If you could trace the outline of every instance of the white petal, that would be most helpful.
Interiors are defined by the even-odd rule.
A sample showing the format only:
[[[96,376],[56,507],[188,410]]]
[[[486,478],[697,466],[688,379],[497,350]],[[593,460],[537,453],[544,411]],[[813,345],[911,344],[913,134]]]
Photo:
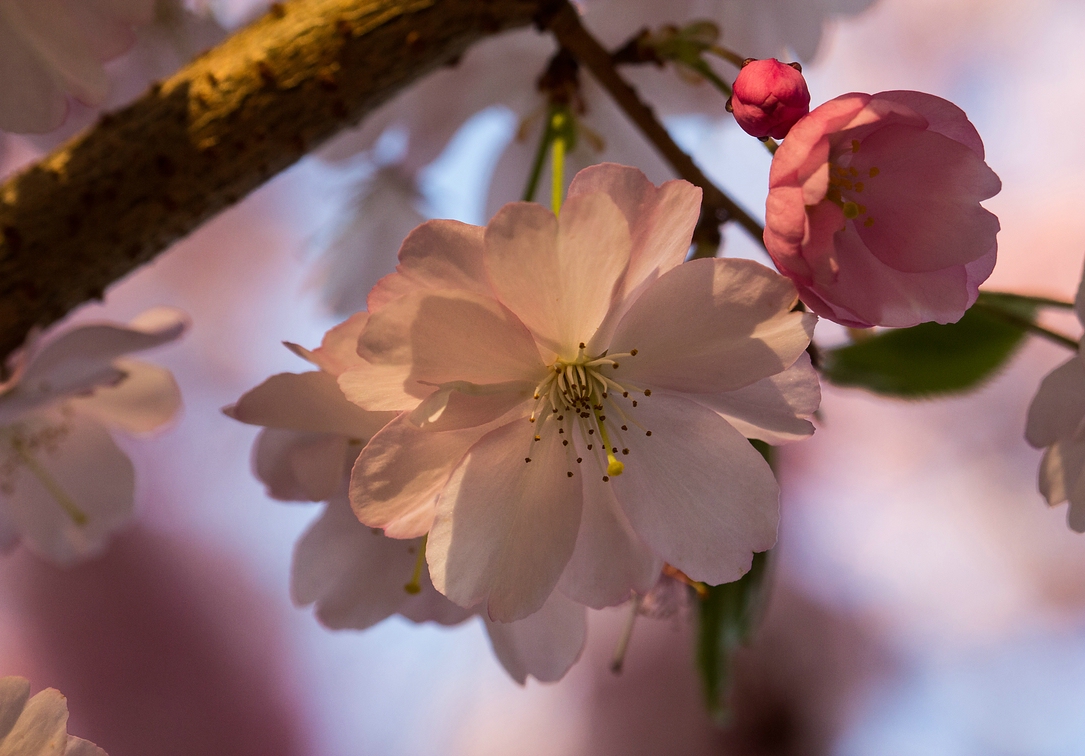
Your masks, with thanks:
[[[113,364],[116,359],[126,354],[151,348],[176,339],[184,332],[188,323],[187,316],[175,309],[158,308],[140,316],[127,327],[107,324],[81,326],[66,332],[40,348],[32,348],[13,390],[4,395],[4,400],[19,403],[27,410],[63,397],[85,392],[98,386],[113,384],[124,376]]]
[[[362,448],[356,444],[351,446],[346,436],[320,433],[308,433],[277,429],[264,429],[257,437],[253,450],[253,465],[256,476],[265,484],[269,497],[284,501],[324,501],[331,497],[342,484],[344,476],[349,468],[348,449],[353,448],[356,454]]]
[[[63,756],[67,743],[66,727],[68,715],[65,697],[56,690],[49,687],[30,698],[16,724],[0,744],[0,756]]]
[[[820,403],[821,395],[819,380],[808,355],[804,353],[791,367],[782,372],[735,391],[712,394],[690,394],[688,397],[716,411],[743,435],[773,444],[782,444],[806,438],[814,432],[813,424],[806,419],[815,413]]]
[[[0,742],[11,731],[23,710],[29,698],[29,692],[30,688],[29,681],[24,678],[15,676],[10,676],[0,679]]]
[[[561,679],[580,656],[587,635],[586,608],[554,592],[538,612],[518,621],[507,623],[496,622],[487,618],[485,623],[495,654],[506,670],[518,683],[525,684],[528,674],[543,682],[554,682]]]
[[[321,346],[303,355],[323,370],[337,377],[348,369],[363,362],[357,352],[358,340],[368,320],[368,312],[358,312],[328,331],[323,338]]]
[[[1073,436],[1085,417],[1085,362],[1080,355],[1076,355],[1047,375],[1043,380],[1028,410],[1025,437],[1029,444],[1038,448],[1050,445],[1059,439],[1068,439]]]
[[[292,569],[291,592],[293,600],[299,606],[315,603],[317,616],[323,624],[334,629],[364,629],[398,612],[417,622],[433,620],[443,624],[457,624],[473,613],[449,602],[433,588],[423,567],[420,592],[412,595],[406,589],[418,562],[422,539],[400,540],[385,537],[358,522],[344,496],[332,498],[322,515],[299,540],[295,549]]]
[[[263,383],[243,395],[236,404],[227,410],[228,415],[242,422],[290,430],[337,434],[366,441],[396,415],[386,412],[371,412],[364,410],[347,400],[333,375],[322,371],[314,371],[300,374],[284,373],[272,376]]]
[[[147,433],[166,424],[177,414],[181,406],[180,391],[172,374],[168,369],[134,360],[118,359],[113,365],[125,375],[118,384],[97,388],[91,396],[73,398],[70,402],[71,406],[82,414],[93,417],[104,424],[114,426],[133,433]]]
[[[411,366],[407,364],[374,364],[363,360],[338,376],[338,385],[346,399],[367,411],[375,412],[412,410],[419,404],[420,398],[429,394],[434,388],[419,383],[411,378]]]
[[[25,544],[38,553],[61,564],[71,563],[96,554],[115,531],[129,520],[133,512],[133,466],[104,428],[94,421],[77,415],[65,416],[58,411],[38,412],[23,420],[28,435],[36,435],[51,429],[63,429],[63,435],[52,443],[28,451],[42,474],[38,475],[19,456],[5,437],[1,453],[17,463],[12,480],[13,492],[3,496],[10,516]],[[62,504],[58,495],[68,501],[87,517],[85,524],[78,524]]]
[[[663,561],[648,548],[633,530],[615,497],[610,485],[601,480],[602,472],[591,469],[593,460],[588,452],[586,464],[580,464],[584,489],[584,507],[574,552],[558,584],[558,590],[575,602],[595,608],[617,605],[629,599],[632,591],[645,593],[656,583]]]
[[[490,426],[454,431],[430,432],[416,428],[405,414],[390,423],[370,440],[356,462],[351,477],[350,498],[358,519],[370,527],[382,528],[387,535],[398,538],[418,537],[428,532],[435,515],[437,497],[444,488],[453,471],[473,444],[490,430]]]
[[[484,600],[489,618],[506,622],[524,618],[540,609],[554,588],[573,551],[581,516],[582,494],[579,470],[569,476],[576,466],[555,432],[541,432],[541,441],[533,441],[536,426],[521,418],[481,437],[451,477],[438,502],[438,513],[430,534],[427,554],[434,586],[457,604],[470,607]]]
[[[609,481],[634,530],[658,555],[693,579],[715,585],[736,580],[749,569],[753,553],[767,550],[775,543],[779,511],[779,489],[767,463],[740,433],[714,412],[686,398],[661,392],[641,401],[634,418],[653,434],[649,437],[639,430],[628,432],[623,440],[630,455],[623,455],[624,472]]]
[[[575,357],[578,343],[590,341],[610,307],[615,288],[628,263],[631,245],[628,225],[620,210],[606,194],[598,192],[569,198],[557,219],[546,209],[531,203],[512,203],[501,209],[487,227],[485,239],[486,268],[497,295],[550,350],[568,357]]]

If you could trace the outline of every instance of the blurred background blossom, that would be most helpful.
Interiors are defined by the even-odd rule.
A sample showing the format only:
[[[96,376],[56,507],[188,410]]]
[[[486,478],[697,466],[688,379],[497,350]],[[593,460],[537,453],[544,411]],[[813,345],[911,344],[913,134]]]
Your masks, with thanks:
[[[563,682],[519,688],[502,671],[477,620],[449,630],[392,619],[362,634],[329,632],[288,600],[292,543],[320,512],[320,505],[271,503],[248,467],[254,429],[235,424],[218,411],[271,373],[305,369],[280,340],[315,346],[347,300],[325,302],[314,287],[313,252],[333,230],[355,223],[339,209],[365,205],[360,187],[391,165],[405,166],[418,194],[412,212],[482,223],[501,202],[519,198],[533,142],[514,138],[530,107],[505,102],[469,118],[481,106],[468,103],[442,136],[417,136],[386,114],[374,118],[369,140],[296,166],[110,290],[105,304],[84,307],[71,320],[127,320],[152,305],[173,305],[191,313],[195,324],[184,345],[160,356],[184,392],[185,414],[172,433],[123,446],[136,465],[137,524],[96,562],[60,571],[22,550],[0,562],[0,669],[67,694],[73,731],[118,756],[173,754],[546,754],[993,754],[1080,754],[1085,725],[1085,542],[1065,526],[1065,507],[1048,509],[1035,488],[1040,453],[1022,439],[1026,409],[1042,376],[1070,355],[1058,347],[1032,339],[1002,375],[970,397],[915,403],[879,399],[859,391],[827,388],[816,437],[782,452],[783,520],[773,590],[760,636],[736,658],[732,726],[720,732],[703,712],[688,628],[681,617],[639,620],[620,678],[607,668],[627,612],[621,608],[592,614],[586,654]],[[1077,0],[881,0],[832,6],[862,14],[829,22],[819,45],[811,25],[789,40],[806,67],[814,105],[844,92],[918,88],[958,102],[976,124],[1005,189],[987,205],[1001,218],[1000,258],[988,287],[1072,298],[1085,255],[1085,218],[1079,207],[1085,148],[1075,137],[1085,120],[1085,90],[1075,78],[1085,62],[1085,6]],[[760,215],[767,186],[768,154],[725,119],[666,105],[668,127],[718,182]],[[599,104],[590,127],[658,182],[666,172],[609,105]],[[757,14],[730,16],[750,3],[719,3],[726,35],[750,23],[749,40],[765,39],[763,20],[795,3],[761,3]],[[396,233],[370,230],[372,248],[344,252],[375,277],[392,266]],[[661,16],[638,15],[644,2],[622,2],[604,39],[614,45]],[[3,170],[27,163],[60,137],[4,137]],[[135,96],[145,83],[125,85],[127,64],[139,80],[143,65],[124,57],[112,63],[116,97]],[[216,22],[231,28],[251,14],[254,3],[212,3]],[[741,230],[726,228],[725,253],[766,259]],[[1077,337],[1073,315],[1050,321]],[[585,2],[586,19],[612,4]],[[601,100],[584,74],[586,96]],[[519,87],[509,97],[537,97]]]

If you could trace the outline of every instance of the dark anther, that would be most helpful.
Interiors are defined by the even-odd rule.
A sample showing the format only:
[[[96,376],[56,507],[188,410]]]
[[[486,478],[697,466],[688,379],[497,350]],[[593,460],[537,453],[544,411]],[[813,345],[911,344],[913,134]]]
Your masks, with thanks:
[[[605,475],[604,475],[602,479],[605,482],[609,482],[609,476]]]
[[[653,433],[649,430],[650,431],[646,431],[646,436],[649,436],[649,438],[652,434]]]
[[[622,454],[624,455],[628,455],[629,453],[629,449],[627,448],[623,448],[622,450]]]
[[[582,458],[580,457],[578,457],[576,461],[577,461],[578,464],[582,462]]]
[[[750,57],[752,58],[747,58],[742,62],[742,66],[743,68],[751,63],[756,61],[758,59]]]
[[[525,458],[525,463],[529,463],[531,460],[530,456]]]
[[[568,440],[564,440],[563,438],[562,444],[563,442],[563,446],[568,446]]]
[[[631,356],[636,356],[638,353],[638,349],[635,348],[630,351]]]
[[[569,471],[568,470],[567,475],[570,479],[574,475],[572,471]]]
[[[621,430],[626,431],[628,430],[628,427],[626,425],[622,425],[621,428]]]
[[[793,62],[786,64],[793,68],[797,71],[801,73],[802,71],[802,67],[801,63],[797,62]]]
[[[649,389],[645,389],[644,392],[644,394],[646,397],[651,396],[651,390]]]

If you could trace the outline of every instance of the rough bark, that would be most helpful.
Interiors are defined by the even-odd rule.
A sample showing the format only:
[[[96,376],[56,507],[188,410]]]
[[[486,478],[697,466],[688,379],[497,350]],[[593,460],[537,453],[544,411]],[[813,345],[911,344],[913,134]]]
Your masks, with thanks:
[[[459,56],[473,41],[502,30],[527,25],[557,6],[552,0],[296,0],[273,6],[269,13],[201,57],[121,111],[102,117],[98,124],[0,186],[0,356],[20,345],[31,326],[50,324],[81,303],[102,296],[105,288],[295,161],[345,126],[351,125],[421,75]]]

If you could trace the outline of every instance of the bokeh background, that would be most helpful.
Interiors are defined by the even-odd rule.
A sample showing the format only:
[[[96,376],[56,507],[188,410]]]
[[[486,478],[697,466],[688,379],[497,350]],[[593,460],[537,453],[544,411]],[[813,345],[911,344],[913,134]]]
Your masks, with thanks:
[[[517,687],[494,660],[479,622],[448,629],[391,619],[364,633],[327,631],[288,598],[289,563],[294,542],[321,506],[271,502],[249,469],[255,429],[226,419],[219,410],[272,373],[305,368],[280,342],[314,345],[336,320],[323,300],[319,253],[344,225],[343,210],[358,204],[358,182],[375,173],[402,138],[392,129],[368,155],[331,162],[309,157],[111,289],[104,303],[84,307],[74,319],[128,319],[149,306],[169,303],[190,312],[196,325],[182,342],[152,354],[173,370],[184,392],[186,412],[171,430],[149,439],[120,441],[136,463],[138,517],[103,556],[79,567],[59,570],[20,549],[0,561],[0,670],[65,692],[71,713],[69,731],[97,742],[113,756],[301,756],[756,754],[1071,756],[1085,751],[1085,537],[1068,531],[1064,508],[1048,509],[1035,489],[1039,453],[1023,442],[1025,412],[1042,376],[1069,355],[1059,347],[1032,338],[1001,375],[970,396],[909,404],[826,386],[817,435],[782,451],[783,519],[769,607],[759,637],[736,660],[733,726],[719,731],[704,713],[692,667],[689,623],[681,617],[639,621],[621,677],[607,669],[625,610],[594,612],[585,655],[564,681]],[[805,67],[815,104],[848,91],[920,89],[957,101],[978,127],[1004,190],[987,204],[1002,220],[999,261],[987,288],[1072,298],[1085,259],[1085,85],[1085,4],[1078,0],[877,0],[867,11],[827,24],[819,51]],[[519,115],[498,106],[471,119],[419,174],[420,192],[405,188],[392,205],[417,214],[483,223],[496,202],[517,199],[521,180],[498,159],[519,126]],[[761,146],[720,117],[684,116],[667,120],[674,134],[720,184],[761,215],[770,160]],[[144,82],[129,69],[166,70],[177,62],[143,49],[144,59],[117,62],[119,99],[137,94]],[[8,172],[57,141],[53,138],[5,137],[0,159]],[[375,232],[360,264],[374,277],[390,269],[398,239]],[[758,258],[758,249],[739,229],[726,229],[725,253]],[[169,49],[199,46],[216,34],[209,24]],[[1050,322],[1077,338],[1081,327],[1070,317]],[[241,23],[245,7],[224,10],[224,24]],[[831,343],[842,335],[826,323],[817,337]],[[76,111],[68,131],[91,117]]]

